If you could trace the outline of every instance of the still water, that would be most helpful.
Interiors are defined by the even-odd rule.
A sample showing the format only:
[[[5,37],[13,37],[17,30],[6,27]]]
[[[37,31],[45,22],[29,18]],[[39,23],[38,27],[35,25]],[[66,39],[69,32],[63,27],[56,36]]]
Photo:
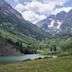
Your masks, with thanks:
[[[15,56],[0,56],[0,62],[10,62],[23,61],[29,59],[33,60],[38,58],[42,58],[47,57],[45,55],[35,54],[25,54],[27,55]]]

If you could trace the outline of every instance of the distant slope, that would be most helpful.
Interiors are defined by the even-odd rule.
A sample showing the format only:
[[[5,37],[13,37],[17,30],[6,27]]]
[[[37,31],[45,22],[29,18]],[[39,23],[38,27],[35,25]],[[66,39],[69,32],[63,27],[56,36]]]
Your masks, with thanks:
[[[21,54],[19,52],[21,52],[21,53],[29,53],[31,51],[31,53],[34,53],[34,51],[33,50],[37,49],[39,44],[39,41],[37,41],[37,40],[31,37],[27,36],[21,33],[14,33],[10,31],[6,31],[6,30],[4,30],[4,29],[0,28],[0,46],[2,50],[0,50],[0,52],[1,54],[0,55],[5,55],[5,54],[8,55],[9,54],[10,55],[12,54],[13,55],[13,54]],[[9,53],[9,52],[12,52],[12,53]],[[3,51],[4,53],[2,53]],[[27,51],[27,52],[24,51]],[[8,51],[10,51],[8,52]],[[2,49],[3,48],[3,49]],[[7,53],[8,53],[8,54]],[[13,53],[13,54],[12,53]]]
[[[32,37],[40,40],[48,36],[46,34],[45,32],[46,31],[44,31],[36,26],[37,25],[34,25],[31,23],[23,19],[23,18],[20,13],[19,13],[14,9],[7,3],[3,0],[0,0],[0,27],[13,32],[19,32],[25,34],[23,35],[31,36]]]
[[[72,8],[66,15],[60,28],[61,28],[61,32],[60,30],[61,34],[65,35],[63,34],[67,35],[67,34],[72,36]]]
[[[67,37],[72,36],[72,8],[70,11],[66,13],[65,11],[62,11],[55,15],[52,15],[48,17],[48,18],[44,20],[39,22],[38,24],[37,22],[37,26],[43,29],[47,32],[53,36],[58,36],[56,35],[63,36],[69,36]]]
[[[44,29],[45,31],[54,36],[57,35],[64,35],[62,36],[68,35],[72,35],[72,10],[70,10],[70,11],[66,13],[65,11],[62,11],[55,15],[52,15],[50,16],[46,19],[38,23],[37,22],[37,26],[39,26],[39,27]]]
[[[41,40],[47,37],[48,36],[46,32],[39,28],[35,25],[34,25],[31,23],[25,20],[24,19],[21,14],[14,9],[7,3],[3,0],[0,0],[0,55],[12,55],[16,53],[18,52],[16,51],[20,52],[19,51],[23,53],[35,53],[35,52],[38,47],[39,41],[37,40]],[[2,53],[3,52],[5,53]]]

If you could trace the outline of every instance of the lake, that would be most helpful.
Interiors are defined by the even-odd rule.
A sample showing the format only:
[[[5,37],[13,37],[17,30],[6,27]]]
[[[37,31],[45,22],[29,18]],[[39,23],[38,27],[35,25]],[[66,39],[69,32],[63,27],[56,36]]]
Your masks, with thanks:
[[[38,58],[51,57],[50,55],[46,55],[36,54],[25,54],[27,55],[15,56],[0,56],[0,62],[10,62],[23,61],[29,59],[33,60]],[[51,56],[54,57],[56,56]]]
[[[23,61],[29,59],[33,60],[40,57],[43,58],[45,57],[45,55],[35,54],[25,54],[27,55],[15,56],[0,56],[0,62],[10,62]]]

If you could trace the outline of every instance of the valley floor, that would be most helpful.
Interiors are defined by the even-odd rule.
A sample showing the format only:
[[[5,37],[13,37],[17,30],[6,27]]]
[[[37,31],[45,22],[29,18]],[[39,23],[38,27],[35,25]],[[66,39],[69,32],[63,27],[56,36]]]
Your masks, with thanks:
[[[0,64],[0,72],[72,72],[72,56],[64,56],[66,57],[53,58],[54,59],[51,58],[47,59],[49,58],[43,59],[42,59],[30,61],[19,62],[13,63],[4,64]]]

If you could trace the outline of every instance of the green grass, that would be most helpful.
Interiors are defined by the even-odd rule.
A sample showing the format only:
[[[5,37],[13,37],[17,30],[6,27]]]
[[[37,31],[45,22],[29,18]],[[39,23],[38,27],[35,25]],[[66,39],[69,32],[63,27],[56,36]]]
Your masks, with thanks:
[[[72,72],[72,56],[66,56],[64,57],[57,58],[53,59],[52,58],[48,59],[44,59],[29,61],[19,62],[7,64],[0,64],[0,72]]]
[[[14,42],[21,41],[23,46],[24,47],[28,45],[29,44],[34,44],[32,43],[38,44],[38,41],[37,40],[33,38],[20,33],[16,33],[14,34],[1,28],[0,29],[0,34],[3,38],[8,39],[10,39]]]
[[[46,49],[40,50],[38,48],[37,53],[42,54],[51,54],[51,51],[48,49]]]

